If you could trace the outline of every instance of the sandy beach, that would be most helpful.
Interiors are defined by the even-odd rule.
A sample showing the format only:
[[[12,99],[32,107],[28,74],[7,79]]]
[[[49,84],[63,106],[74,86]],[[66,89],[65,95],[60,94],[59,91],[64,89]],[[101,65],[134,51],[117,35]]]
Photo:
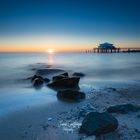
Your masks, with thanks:
[[[62,139],[67,140],[71,140],[86,139],[86,135],[79,135],[79,127],[83,118],[79,118],[79,112],[82,107],[88,104],[92,105],[94,107],[94,111],[98,111],[100,112],[104,111],[108,107],[112,105],[116,105],[126,103],[130,103],[134,104],[139,105],[140,96],[139,92],[140,90],[138,84],[137,84],[121,88],[110,87],[99,89],[90,89],[86,94],[86,98],[83,102],[75,103],[68,103],[60,101],[48,105],[44,105],[33,107],[28,106],[26,109],[16,112],[0,118],[0,138],[4,140],[8,140],[12,139],[19,140],[60,140]],[[140,140],[139,132],[140,134],[140,112],[135,112],[137,113],[132,112],[127,114],[119,114],[115,113],[113,114],[119,122],[119,127],[115,132],[103,135],[95,139],[120,140]]]

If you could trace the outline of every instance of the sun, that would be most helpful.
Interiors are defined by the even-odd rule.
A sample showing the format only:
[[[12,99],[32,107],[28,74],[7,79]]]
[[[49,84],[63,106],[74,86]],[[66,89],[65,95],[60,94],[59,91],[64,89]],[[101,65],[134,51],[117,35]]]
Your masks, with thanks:
[[[52,53],[54,53],[54,49],[48,49],[47,52],[51,54]]]

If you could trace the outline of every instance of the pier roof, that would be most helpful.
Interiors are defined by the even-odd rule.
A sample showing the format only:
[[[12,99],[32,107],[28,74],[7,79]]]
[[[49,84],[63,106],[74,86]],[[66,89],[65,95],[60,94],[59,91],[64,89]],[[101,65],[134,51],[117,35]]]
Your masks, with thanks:
[[[113,44],[106,42],[101,44],[97,47],[100,49],[115,49],[115,46]]]

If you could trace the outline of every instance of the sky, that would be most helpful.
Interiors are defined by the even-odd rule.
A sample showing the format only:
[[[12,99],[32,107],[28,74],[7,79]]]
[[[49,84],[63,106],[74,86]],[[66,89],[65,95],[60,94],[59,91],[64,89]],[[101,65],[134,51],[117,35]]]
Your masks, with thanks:
[[[53,49],[57,51],[79,51],[96,47],[101,43],[105,42],[109,42],[114,44],[118,47],[140,47],[140,0],[0,0],[0,52],[44,52],[49,49]]]

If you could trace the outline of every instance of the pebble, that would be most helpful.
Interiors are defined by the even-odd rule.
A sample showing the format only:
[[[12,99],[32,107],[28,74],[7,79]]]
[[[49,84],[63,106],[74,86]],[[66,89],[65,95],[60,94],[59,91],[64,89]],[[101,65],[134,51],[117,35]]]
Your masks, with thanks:
[[[48,118],[48,121],[51,121],[52,119],[53,118]]]

